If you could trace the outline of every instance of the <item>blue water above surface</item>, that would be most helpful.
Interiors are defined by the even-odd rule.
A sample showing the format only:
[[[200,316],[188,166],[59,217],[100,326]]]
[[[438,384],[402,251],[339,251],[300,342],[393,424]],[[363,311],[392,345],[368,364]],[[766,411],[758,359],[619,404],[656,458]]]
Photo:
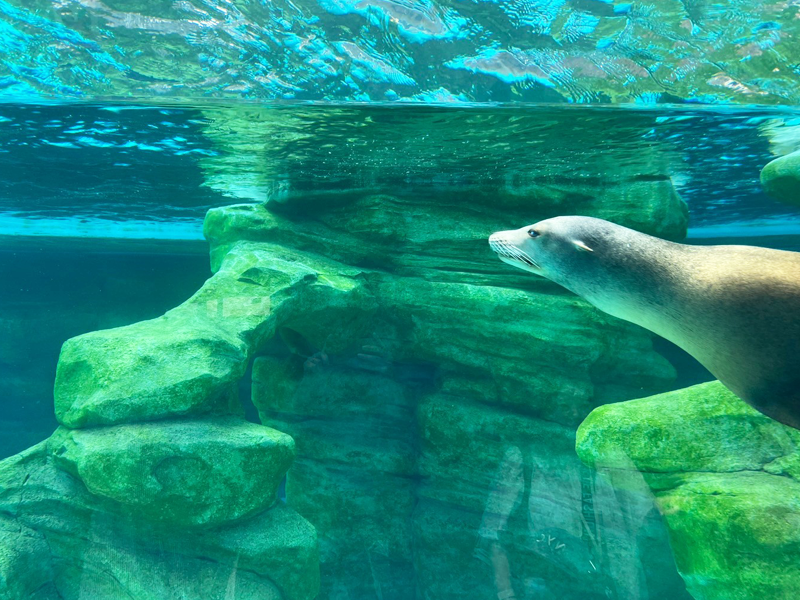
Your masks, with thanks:
[[[253,104],[162,105],[113,103],[61,104],[5,104],[0,108],[0,234],[162,239],[201,239],[201,222],[207,208],[243,201],[274,201],[305,194],[336,194],[366,186],[383,193],[435,194],[437,190],[457,189],[464,192],[525,172],[559,172],[565,164],[583,176],[592,176],[596,157],[602,157],[605,170],[611,164],[636,169],[642,147],[659,157],[690,212],[690,238],[798,234],[797,210],[768,198],[759,187],[759,171],[775,154],[800,147],[800,135],[792,125],[800,122],[800,113],[749,107],[723,109],[671,107],[474,106],[470,107],[401,105]],[[579,148],[574,146],[576,131],[582,138]]]

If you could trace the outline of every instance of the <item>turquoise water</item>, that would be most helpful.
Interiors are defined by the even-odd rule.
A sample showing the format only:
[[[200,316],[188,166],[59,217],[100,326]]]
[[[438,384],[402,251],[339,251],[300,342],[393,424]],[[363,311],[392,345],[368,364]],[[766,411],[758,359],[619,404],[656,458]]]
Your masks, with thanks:
[[[0,598],[311,598],[316,593],[314,556],[282,537],[304,529],[291,519],[251,525],[291,506],[317,530],[321,568],[320,599],[476,598],[685,599],[725,597],[697,581],[725,579],[695,556],[699,542],[663,516],[689,511],[636,471],[601,473],[580,462],[574,450],[576,429],[593,408],[712,380],[693,359],[666,342],[597,312],[562,289],[499,263],[485,242],[489,234],[559,214],[593,214],[687,243],[745,243],[794,250],[800,248],[799,209],[765,196],[758,181],[761,168],[772,159],[800,148],[800,115],[794,111],[762,108],[512,106],[148,103],[5,103],[0,109],[0,456],[9,458],[50,437],[60,420],[78,432],[73,442],[37,447],[51,458],[8,459],[0,472],[0,544],[16,548],[7,561],[0,552]],[[269,487],[249,489],[271,465],[248,468],[240,435],[175,432],[159,465],[185,458],[147,480],[146,464],[152,424],[183,425],[219,417],[220,410],[292,435],[297,453],[273,508]],[[192,322],[199,346],[158,346],[162,330],[126,330],[86,353],[85,362],[65,345],[63,375],[55,376],[62,344],[74,336],[154,319],[192,297],[238,240],[261,245],[265,261],[198,297],[212,316]],[[233,404],[170,406],[207,347],[212,373],[239,350],[207,341],[227,326],[247,349],[239,372],[223,376]],[[78,397],[115,393],[115,413],[72,423],[60,407]],[[251,321],[266,297],[277,324]],[[251,507],[223,518],[218,505],[235,506],[239,497]],[[295,270],[318,283],[327,291],[304,291]],[[117,359],[141,371],[101,371]],[[105,446],[78,435],[106,435],[120,435]],[[724,519],[705,524],[728,540]],[[239,292],[253,282],[274,292]],[[43,539],[53,546],[46,560],[37,544]],[[29,536],[16,542],[17,522]]]
[[[4,0],[0,5],[0,31],[3,35],[4,70],[0,77],[0,94],[15,97],[74,99],[137,97],[336,101],[645,103],[668,102],[796,104],[798,100],[797,8],[796,3],[754,3],[748,0],[690,3],[656,0],[644,4],[606,0],[473,0],[278,0],[273,2],[216,0],[147,1],[91,0]]]

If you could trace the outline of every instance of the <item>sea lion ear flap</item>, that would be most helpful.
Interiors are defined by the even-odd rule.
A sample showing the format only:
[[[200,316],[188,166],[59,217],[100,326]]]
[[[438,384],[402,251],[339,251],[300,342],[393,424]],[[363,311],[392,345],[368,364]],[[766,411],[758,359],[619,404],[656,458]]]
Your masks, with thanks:
[[[571,241],[573,244],[578,250],[588,252],[593,252],[593,249],[588,246],[584,242],[576,240]]]

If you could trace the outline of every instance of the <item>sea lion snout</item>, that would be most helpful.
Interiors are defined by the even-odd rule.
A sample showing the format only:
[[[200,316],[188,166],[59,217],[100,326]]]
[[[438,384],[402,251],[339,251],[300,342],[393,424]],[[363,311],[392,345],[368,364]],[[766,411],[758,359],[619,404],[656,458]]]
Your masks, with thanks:
[[[508,240],[508,231],[494,232],[489,238],[488,242],[492,250],[501,257],[506,256],[511,256],[508,248],[510,244]]]
[[[488,242],[492,250],[496,253],[503,256],[506,252],[505,246],[507,243],[507,231],[494,232],[489,238]]]
[[[525,234],[520,230],[499,231],[489,236],[489,245],[502,261],[519,268],[538,274],[541,269],[539,265],[524,248],[520,242],[525,240]]]

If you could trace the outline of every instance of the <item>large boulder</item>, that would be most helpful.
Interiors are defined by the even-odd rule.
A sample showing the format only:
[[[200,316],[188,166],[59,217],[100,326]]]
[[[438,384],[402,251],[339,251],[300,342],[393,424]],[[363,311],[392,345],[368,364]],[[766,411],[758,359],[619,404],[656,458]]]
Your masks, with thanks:
[[[0,533],[4,542],[0,548],[0,598],[15,600],[23,598],[78,600],[84,598],[154,600],[183,600],[187,598],[218,600],[313,600],[319,587],[318,555],[314,527],[282,502],[234,523],[198,528],[142,520],[128,513],[120,503],[92,494],[82,482],[57,466],[45,442],[0,463]]]
[[[275,333],[276,322],[300,299],[299,289],[316,285],[325,288],[329,296],[350,295],[358,286],[354,279],[340,276],[338,272],[347,270],[340,265],[330,268],[330,262],[315,256],[300,256],[284,249],[264,244],[239,243],[231,246],[212,277],[185,303],[158,318],[119,328],[88,333],[69,340],[63,346],[57,369],[55,388],[56,418],[69,428],[155,420],[208,413],[229,414],[236,411],[236,402],[231,405],[230,396],[246,369],[253,352]]]
[[[277,488],[293,459],[294,443],[291,437],[275,430],[231,417],[198,421],[174,421],[72,430],[60,427],[47,442],[58,465],[79,478],[91,493],[113,500],[130,509],[130,513],[138,517],[180,525],[206,525],[235,521],[266,508],[275,502]]]
[[[654,494],[668,528],[676,564],[695,600],[753,600],[759,598],[787,600],[796,598],[800,585],[800,564],[797,559],[800,548],[800,433],[755,411],[716,381],[656,396],[599,407],[590,414],[578,430],[576,448],[581,459],[603,472],[631,471],[641,473]]]

